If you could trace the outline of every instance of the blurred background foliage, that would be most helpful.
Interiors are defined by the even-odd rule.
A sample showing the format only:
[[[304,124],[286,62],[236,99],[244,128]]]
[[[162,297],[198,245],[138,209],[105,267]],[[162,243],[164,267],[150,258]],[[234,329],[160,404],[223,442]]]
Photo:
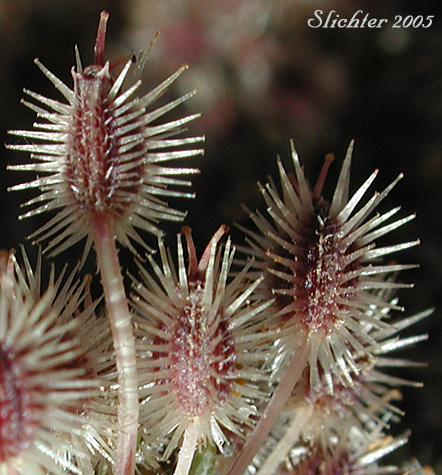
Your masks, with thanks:
[[[147,47],[157,31],[161,33],[152,51],[143,76],[145,91],[151,89],[184,63],[191,65],[164,101],[198,87],[199,94],[176,113],[180,115],[202,111],[203,117],[189,126],[190,134],[206,134],[206,156],[192,162],[202,169],[195,181],[197,200],[176,205],[189,210],[187,222],[194,230],[195,241],[201,250],[221,222],[230,225],[235,241],[241,245],[244,239],[232,223],[249,223],[240,203],[252,209],[264,209],[256,182],[264,182],[270,173],[276,178],[276,154],[280,155],[290,170],[289,138],[293,138],[308,176],[315,180],[327,152],[337,154],[324,195],[331,194],[349,140],[355,139],[352,191],[377,167],[381,172],[374,187],[381,191],[401,170],[406,176],[383,204],[384,211],[401,204],[403,216],[416,211],[417,219],[381,242],[387,245],[420,237],[423,244],[396,257],[401,262],[420,262],[420,269],[403,273],[401,280],[416,283],[416,289],[400,294],[402,304],[412,313],[435,305],[436,313],[412,332],[430,332],[430,341],[416,349],[411,356],[430,365],[404,375],[425,382],[425,390],[406,389],[401,406],[407,413],[401,426],[393,429],[397,433],[410,426],[414,434],[404,453],[418,457],[423,464],[432,463],[440,474],[442,470],[442,325],[440,321],[442,308],[442,27],[440,2],[336,0],[230,0],[218,1],[196,0],[0,0],[0,130],[2,144],[15,140],[5,135],[8,129],[32,127],[33,113],[19,104],[23,87],[56,98],[60,97],[32,61],[37,56],[53,73],[71,85],[70,70],[74,62],[73,45],[78,44],[84,64],[91,63],[99,13],[103,8],[111,12],[108,31],[108,59],[115,60]],[[38,218],[17,222],[18,205],[25,200],[25,193],[7,194],[6,187],[24,180],[24,175],[3,172],[7,163],[26,161],[26,156],[1,149],[1,247],[31,246],[24,238],[44,222]],[[375,18],[386,18],[390,22],[379,29],[312,29],[306,25],[315,10],[335,11],[342,17],[350,17],[359,9]],[[391,29],[395,15],[435,15],[430,29]],[[179,225],[167,225],[169,244],[173,246]],[[57,258],[63,262],[79,256],[80,248]],[[86,268],[94,272],[93,257]],[[155,247],[154,238],[146,238]],[[131,257],[122,251],[122,259]]]

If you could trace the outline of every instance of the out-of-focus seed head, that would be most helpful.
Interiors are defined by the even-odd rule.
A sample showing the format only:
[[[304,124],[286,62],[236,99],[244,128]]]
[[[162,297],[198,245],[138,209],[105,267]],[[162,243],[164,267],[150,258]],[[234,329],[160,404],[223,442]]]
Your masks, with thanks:
[[[351,387],[340,383],[338,378],[332,375],[333,393],[329,393],[327,381],[322,373],[319,383],[312,387],[309,375],[310,367],[305,368],[267,441],[260,449],[248,471],[248,475],[273,473],[277,466],[286,466],[288,471],[280,472],[297,474],[310,473],[333,473],[333,469],[352,470],[348,473],[364,473],[373,469],[382,473],[383,469],[374,464],[364,469],[365,463],[377,461],[376,454],[381,456],[385,447],[393,448],[405,442],[406,437],[394,440],[385,436],[385,431],[390,428],[390,423],[399,421],[404,414],[396,405],[396,401],[403,399],[399,388],[403,386],[421,387],[420,383],[385,373],[386,368],[405,368],[419,366],[423,364],[389,354],[405,349],[428,338],[427,334],[400,337],[401,331],[421,321],[432,314],[432,309],[404,318],[393,319],[391,310],[399,304],[393,288],[382,288],[373,294],[385,304],[371,305],[367,312],[368,316],[376,321],[388,320],[390,324],[382,328],[367,322],[364,328],[374,343],[370,349],[371,357],[353,351],[352,356],[359,369]],[[396,276],[392,274],[385,281],[393,282]]]
[[[112,422],[111,411],[102,393],[105,382],[97,375],[108,370],[110,355],[106,357],[105,349],[108,344],[102,339],[107,336],[102,324],[91,326],[96,305],[85,300],[84,293],[87,281],[80,284],[73,284],[73,273],[63,281],[63,273],[56,280],[52,271],[47,290],[41,294],[40,260],[35,274],[26,257],[24,267],[19,267],[14,255],[4,251],[0,257],[0,467],[2,473],[34,474],[51,473],[58,475],[69,473],[93,475],[94,465],[103,457],[112,463]],[[92,345],[85,336],[89,333],[97,337]],[[101,363],[97,368],[94,363],[101,359]],[[96,329],[100,330],[102,336],[97,335]]]
[[[383,458],[407,443],[410,434],[407,432],[401,436],[394,438],[383,433],[384,426],[382,422],[374,425],[370,431],[361,430],[356,426],[349,426],[346,436],[341,439],[332,453],[319,443],[307,444],[298,443],[286,454],[280,454],[281,448],[278,440],[273,441],[271,450],[266,454],[263,460],[256,457],[253,465],[248,468],[247,475],[261,475],[265,473],[273,473],[277,475],[379,475],[387,473],[402,473],[397,466],[381,464]],[[273,472],[266,471],[265,462],[265,457],[272,457],[276,454],[280,461]],[[283,437],[288,437],[283,432]]]
[[[304,410],[306,403],[311,409],[311,415],[301,431],[301,439],[308,444],[320,444],[323,451],[333,453],[341,440],[346,438],[350,428],[357,428],[361,432],[370,432],[374,426],[384,420],[384,428],[389,427],[390,422],[399,422],[403,412],[395,406],[395,401],[403,399],[399,387],[404,386],[422,387],[420,383],[384,373],[386,368],[404,368],[422,365],[408,359],[388,356],[391,352],[405,349],[428,338],[427,333],[403,338],[398,336],[401,331],[431,315],[432,309],[411,316],[393,321],[390,326],[380,329],[367,325],[366,332],[375,342],[370,350],[372,356],[369,360],[365,355],[353,353],[353,358],[359,369],[358,375],[354,376],[352,388],[342,384],[334,377],[333,383],[334,393],[330,394],[323,374],[319,384],[314,387],[310,387],[309,368],[305,369],[304,373],[294,390],[285,409],[294,415]],[[389,309],[377,308],[373,305],[370,309],[370,315],[376,319],[389,318]],[[396,298],[391,298],[392,291],[387,292],[383,289],[375,294],[394,306],[398,302]]]
[[[333,454],[323,452],[322,448],[317,446],[306,450],[305,453],[294,457],[296,461],[294,464],[288,464],[279,470],[277,475],[380,475],[386,473],[399,473],[399,468],[392,465],[385,466],[378,463],[382,458],[400,447],[407,442],[409,433],[395,439],[389,436],[384,436],[373,441],[364,434],[362,437],[355,431],[350,431],[351,435],[354,439],[352,444],[348,447],[342,446]]]
[[[139,373],[142,382],[141,393],[144,400],[141,409],[141,422],[150,440],[165,445],[163,457],[167,460],[190,423],[197,424],[200,444],[216,444],[222,453],[231,442],[231,435],[242,436],[246,427],[251,426],[258,415],[256,404],[264,396],[256,385],[267,376],[260,368],[266,357],[268,335],[261,331],[261,323],[270,302],[250,302],[251,295],[262,280],[251,283],[246,277],[247,267],[229,282],[228,275],[235,251],[228,239],[224,251],[219,248],[218,242],[227,229],[223,225],[214,236],[199,260],[188,228],[183,228],[189,253],[189,267],[185,267],[182,240],[178,238],[178,269],[173,265],[162,241],[159,242],[162,269],[150,257],[155,279],[145,270],[141,268],[143,283],[137,285],[138,298],[133,303],[140,317],[137,321],[140,339]]]
[[[402,468],[403,473],[408,473],[411,475],[435,475],[435,473],[432,467],[428,466],[422,466],[416,459],[412,459],[404,464]]]
[[[267,206],[268,218],[259,213],[250,213],[251,218],[259,230],[259,234],[246,229],[251,247],[248,252],[257,257],[257,265],[265,274],[263,291],[275,296],[275,327],[293,330],[290,335],[281,339],[285,353],[289,356],[300,341],[306,341],[310,348],[309,364],[311,388],[319,386],[322,378],[332,395],[334,382],[351,387],[361,369],[355,361],[355,355],[371,359],[371,350],[375,342],[367,329],[388,327],[387,323],[371,316],[369,311],[371,305],[389,309],[391,305],[375,295],[379,289],[393,289],[410,286],[379,278],[388,273],[412,267],[405,265],[383,265],[378,261],[381,257],[416,245],[418,241],[378,248],[374,244],[374,240],[404,224],[415,216],[410,216],[391,222],[390,218],[399,211],[399,207],[383,214],[371,214],[400,179],[401,175],[381,193],[376,193],[364,204],[362,200],[377,174],[377,169],[356,192],[349,198],[351,156],[353,144],[349,147],[332,199],[329,203],[320,196],[330,160],[329,156],[314,190],[310,190],[292,143],[292,156],[297,179],[288,174],[278,160],[282,190],[282,197],[272,183],[260,187]]]
[[[71,90],[36,59],[36,64],[64,97],[67,103],[47,98],[39,94],[24,90],[31,98],[41,103],[43,107],[24,101],[43,121],[34,124],[36,131],[15,130],[9,132],[32,142],[21,145],[8,145],[13,149],[31,153],[34,163],[10,166],[11,170],[31,171],[44,174],[29,182],[14,186],[12,190],[40,189],[41,194],[24,205],[35,207],[20,217],[24,218],[57,209],[57,214],[32,236],[38,241],[51,239],[46,250],[56,254],[87,236],[85,252],[89,250],[92,239],[89,235],[91,224],[97,216],[103,216],[113,224],[118,241],[132,249],[131,240],[144,244],[135,227],[158,235],[162,233],[155,224],[161,220],[181,220],[186,213],[170,209],[160,196],[191,197],[191,193],[168,188],[172,186],[187,187],[192,183],[180,177],[199,171],[192,168],[168,167],[162,163],[202,154],[202,149],[186,149],[179,151],[175,148],[201,142],[204,137],[170,138],[181,132],[186,124],[198,116],[197,114],[164,124],[155,124],[156,120],[192,96],[193,92],[154,110],[149,110],[150,106],[178,77],[188,66],[183,67],[152,91],[139,98],[134,96],[141,83],[140,79],[127,86],[133,77],[140,73],[147,53],[129,59],[116,79],[112,76],[109,63],[104,61],[105,34],[108,13],[102,12],[95,48],[95,64],[83,69],[77,53],[77,68],[72,70],[74,86]]]

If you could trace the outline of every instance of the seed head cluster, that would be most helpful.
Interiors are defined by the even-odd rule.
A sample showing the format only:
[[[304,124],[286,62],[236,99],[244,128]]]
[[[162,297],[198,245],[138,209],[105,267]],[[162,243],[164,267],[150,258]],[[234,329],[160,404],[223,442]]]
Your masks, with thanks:
[[[396,405],[401,386],[421,384],[385,372],[385,368],[405,368],[419,364],[389,354],[427,339],[426,334],[403,337],[399,333],[430,315],[431,309],[399,320],[392,315],[399,310],[397,289],[411,286],[397,281],[397,273],[415,266],[386,262],[390,255],[417,245],[418,240],[381,247],[375,242],[415,217],[395,218],[400,208],[380,213],[375,211],[401,178],[401,174],[383,191],[368,195],[378,170],[350,195],[351,143],[330,200],[321,195],[332,157],[328,156],[315,186],[311,189],[292,143],[293,174],[278,160],[280,187],[272,181],[260,187],[267,211],[249,212],[254,229],[240,227],[247,236],[246,260],[235,259],[236,250],[223,225],[217,230],[199,258],[189,227],[177,237],[177,261],[166,247],[158,221],[183,219],[186,213],[170,208],[163,198],[194,196],[184,189],[192,184],[183,176],[198,173],[198,169],[165,164],[204,153],[194,146],[205,137],[176,138],[199,113],[164,123],[157,121],[192,96],[194,91],[155,109],[153,105],[188,67],[184,66],[150,92],[138,97],[146,54],[128,59],[118,73],[104,58],[107,12],[101,12],[93,64],[84,69],[77,50],[72,89],[36,60],[36,64],[64,98],[58,101],[25,89],[32,101],[23,101],[39,118],[32,131],[10,131],[25,142],[7,147],[32,154],[30,164],[10,165],[8,169],[36,173],[34,180],[14,186],[12,190],[39,190],[40,194],[24,204],[30,208],[21,219],[50,211],[53,216],[31,236],[36,242],[49,241],[45,250],[54,256],[86,237],[84,258],[94,240],[112,334],[98,314],[101,303],[90,296],[90,278],[76,279],[80,264],[71,273],[51,271],[47,284],[41,276],[42,258],[40,253],[35,270],[23,252],[23,265],[18,264],[13,252],[0,251],[0,475],[111,475],[133,475],[137,463],[139,473],[170,473],[175,460],[175,475],[194,473],[229,475],[370,475],[401,472],[397,467],[381,465],[382,458],[407,442],[409,434],[394,438],[388,435],[389,426],[404,414]],[[136,254],[135,243],[150,250],[145,260],[139,259],[139,277],[133,277],[133,296],[127,297],[115,240]],[[158,236],[157,254],[145,243],[139,230]],[[423,468],[415,461],[404,468],[420,475]],[[229,456],[239,454],[230,468]]]
[[[365,204],[361,202],[377,171],[349,198],[349,176],[352,144],[346,156],[331,203],[320,197],[329,162],[328,158],[315,189],[311,191],[292,146],[296,179],[288,174],[278,161],[283,192],[281,198],[273,183],[261,187],[270,220],[259,213],[249,213],[261,233],[246,230],[251,248],[245,250],[257,259],[255,266],[265,274],[259,290],[264,295],[274,295],[269,328],[282,332],[272,370],[276,380],[283,378],[285,361],[296,356],[296,349],[304,340],[310,347],[307,365],[285,406],[280,422],[283,429],[276,427],[270,437],[274,448],[260,450],[248,473],[267,474],[279,469],[281,474],[322,473],[383,473],[394,468],[378,466],[378,459],[406,443],[408,435],[392,440],[385,433],[391,422],[397,422],[403,414],[394,404],[401,396],[398,387],[405,385],[420,386],[414,382],[384,373],[384,368],[415,366],[413,361],[388,356],[390,352],[402,349],[426,339],[426,334],[400,338],[399,332],[432,314],[431,309],[406,318],[392,320],[391,312],[402,309],[395,294],[398,288],[407,286],[396,282],[397,272],[413,266],[383,263],[380,258],[391,253],[416,245],[417,241],[380,248],[375,248],[374,240],[408,222],[413,216],[387,223],[399,209],[371,216],[372,212],[398,181],[399,177],[381,193],[376,193]]]

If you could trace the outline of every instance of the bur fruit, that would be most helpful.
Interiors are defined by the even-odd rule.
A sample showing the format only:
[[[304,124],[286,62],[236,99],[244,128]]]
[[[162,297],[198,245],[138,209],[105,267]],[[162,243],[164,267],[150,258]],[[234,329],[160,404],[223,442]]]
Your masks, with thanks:
[[[183,437],[192,430],[195,445],[216,445],[221,453],[228,453],[232,440],[241,439],[258,416],[257,404],[265,396],[258,386],[268,376],[260,369],[267,354],[269,336],[259,330],[271,301],[252,303],[250,299],[261,278],[252,283],[246,278],[248,266],[233,279],[228,277],[235,251],[229,238],[223,250],[218,242],[227,229],[223,225],[215,234],[199,260],[188,228],[183,228],[188,247],[189,263],[186,270],[182,240],[178,237],[178,268],[173,265],[162,240],[159,244],[161,267],[150,257],[154,278],[142,268],[142,280],[136,287],[138,296],[134,304],[137,311],[140,342],[139,374],[143,384],[140,393],[144,401],[141,407],[141,423],[150,440],[161,441],[164,447],[163,459],[168,459]]]
[[[377,169],[350,197],[350,173],[353,143],[349,147],[331,201],[322,198],[323,185],[333,157],[329,154],[314,189],[310,189],[292,141],[291,146],[295,175],[287,173],[279,158],[278,163],[282,193],[273,182],[259,186],[268,209],[267,214],[249,212],[257,231],[241,227],[247,235],[249,246],[245,251],[256,259],[255,268],[264,274],[260,298],[274,298],[273,315],[268,324],[269,331],[280,331],[278,358],[272,368],[274,380],[279,382],[261,420],[241,454],[230,470],[229,475],[238,475],[244,471],[256,451],[270,431],[279,413],[307,367],[310,393],[334,395],[336,388],[355,390],[366,362],[373,363],[377,344],[371,330],[392,328],[387,321],[373,316],[370,310],[372,306],[384,310],[398,307],[378,295],[381,290],[393,290],[411,286],[386,278],[389,274],[414,267],[410,265],[384,263],[381,258],[416,245],[419,240],[383,247],[376,247],[375,241],[413,219],[414,214],[394,221],[393,217],[401,208],[395,208],[382,214],[372,214],[402,177],[398,176],[388,187],[366,199],[366,194],[378,173]]]
[[[106,332],[95,316],[96,303],[89,303],[85,295],[87,281],[73,284],[73,272],[63,281],[63,272],[58,278],[52,271],[46,291],[41,289],[40,263],[34,272],[25,255],[23,267],[19,267],[14,255],[3,251],[0,259],[0,473],[36,474],[51,473],[58,475],[66,473],[93,475],[95,465],[101,457],[112,462],[112,439],[108,431],[112,426],[111,408],[114,404],[110,401],[106,402],[105,389],[107,385],[104,374],[111,355],[106,352]],[[93,342],[83,336],[88,333],[97,337]],[[98,367],[94,364],[100,360],[104,366]],[[101,331],[101,337],[96,334],[97,329]]]
[[[52,211],[58,211],[49,221],[31,236],[38,242],[50,239],[46,251],[56,254],[87,237],[85,254],[92,245],[91,229],[99,218],[111,221],[117,240],[132,249],[131,240],[145,246],[136,228],[159,235],[161,231],[155,224],[161,220],[182,220],[186,213],[170,209],[161,197],[189,197],[194,195],[182,189],[190,186],[190,182],[181,177],[198,172],[195,168],[169,167],[167,163],[204,153],[201,149],[176,150],[202,141],[204,137],[171,138],[183,130],[186,124],[196,118],[198,114],[160,124],[157,120],[194,95],[194,91],[155,109],[152,105],[188,67],[184,66],[149,93],[137,98],[136,93],[141,87],[139,76],[146,60],[146,52],[128,60],[119,74],[114,78],[109,61],[104,62],[105,34],[108,14],[103,11],[95,47],[95,63],[83,69],[78,53],[76,68],[72,68],[73,88],[68,87],[36,58],[35,63],[63,97],[64,102],[24,89],[32,102],[24,100],[24,104],[36,113],[39,121],[34,124],[35,131],[17,130],[8,132],[26,140],[25,144],[7,145],[11,149],[31,153],[32,163],[8,166],[9,170],[30,171],[39,175],[35,180],[11,187],[11,190],[39,189],[40,194],[23,205],[33,207],[19,218],[25,218]]]
[[[371,304],[386,309],[392,305],[375,295],[380,289],[397,289],[411,286],[382,278],[388,274],[414,266],[383,263],[381,258],[416,245],[418,240],[384,247],[377,247],[374,241],[412,220],[415,215],[393,220],[400,207],[381,214],[373,214],[376,208],[403,176],[399,175],[384,191],[375,193],[368,200],[364,198],[378,171],[377,170],[349,197],[352,143],[348,150],[332,199],[328,201],[320,196],[330,160],[329,156],[315,189],[311,190],[302,170],[298,156],[292,144],[292,156],[296,177],[288,174],[278,160],[282,191],[282,196],[272,182],[260,188],[267,206],[267,216],[260,213],[249,214],[260,232],[247,231],[250,247],[249,253],[256,257],[259,269],[264,271],[265,279],[262,288],[275,298],[275,309],[274,325],[280,328],[291,329],[292,333],[281,341],[288,357],[302,340],[309,345],[308,365],[310,369],[310,387],[321,386],[321,377],[326,385],[328,393],[333,394],[335,381],[350,388],[361,369],[354,358],[355,354],[371,358],[371,350],[376,343],[367,329],[388,327],[388,323],[372,317],[369,311]]]

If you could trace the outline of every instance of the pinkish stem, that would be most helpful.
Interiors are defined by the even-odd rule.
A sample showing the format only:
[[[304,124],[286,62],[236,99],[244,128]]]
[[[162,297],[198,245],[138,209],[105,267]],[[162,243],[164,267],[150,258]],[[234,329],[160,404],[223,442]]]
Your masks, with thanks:
[[[192,463],[197,446],[198,438],[198,433],[196,423],[192,422],[189,426],[184,433],[183,442],[178,455],[178,459],[174,474],[175,475],[188,475],[191,468]]]
[[[135,344],[130,313],[123,283],[115,240],[115,234],[111,220],[104,216],[97,216],[93,224],[93,237],[97,256],[98,266],[101,276],[107,308],[112,330],[118,375],[119,391],[118,420],[118,432],[115,471],[115,475],[133,475],[135,467],[135,459],[138,425],[139,402],[138,397],[138,384],[136,361]]]
[[[310,419],[312,412],[312,406],[306,404],[305,406],[298,408],[293,419],[290,424],[285,434],[275,447],[270,455],[265,461],[256,475],[272,475],[277,472],[278,467],[285,459],[298,440],[303,429]]]
[[[293,389],[301,376],[309,358],[309,345],[307,342],[305,346],[301,347],[300,352],[295,351],[283,376],[258,423],[230,469],[227,475],[243,475],[258,450],[264,442],[271,430]]]
[[[105,37],[106,36],[107,22],[109,17],[109,13],[103,10],[100,15],[100,19],[95,46],[94,45],[95,59],[95,64],[97,65],[104,66]]]

